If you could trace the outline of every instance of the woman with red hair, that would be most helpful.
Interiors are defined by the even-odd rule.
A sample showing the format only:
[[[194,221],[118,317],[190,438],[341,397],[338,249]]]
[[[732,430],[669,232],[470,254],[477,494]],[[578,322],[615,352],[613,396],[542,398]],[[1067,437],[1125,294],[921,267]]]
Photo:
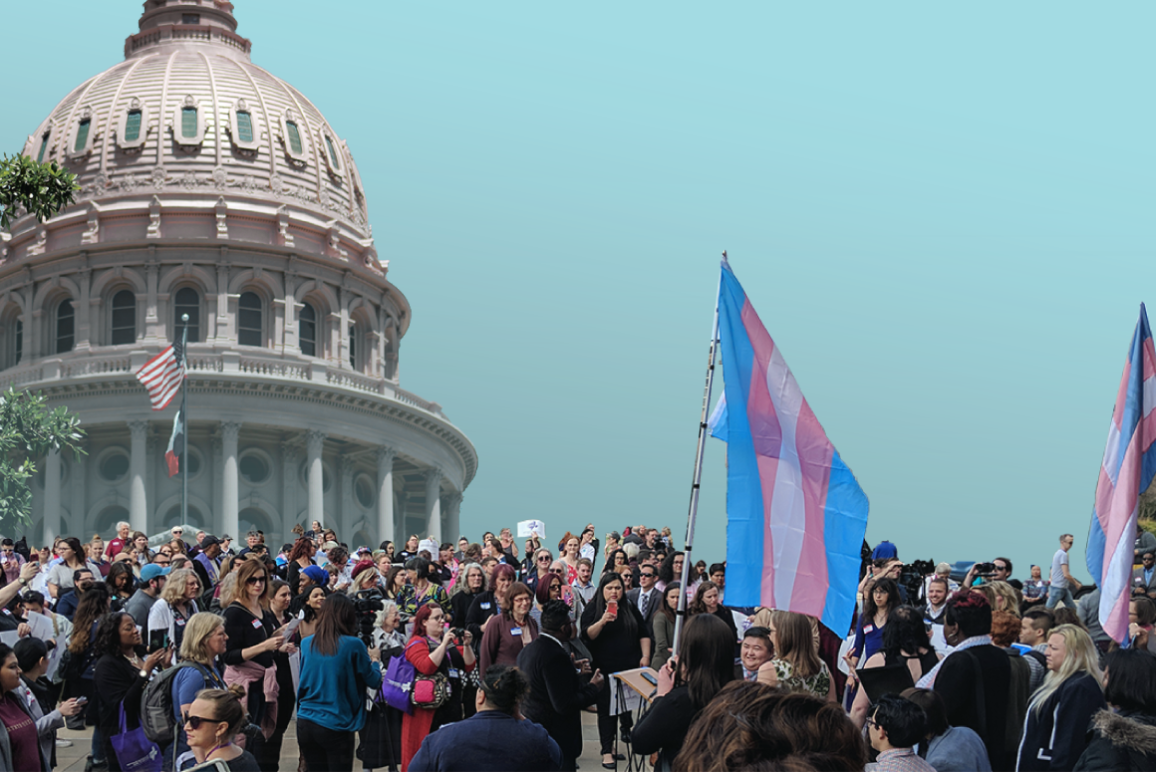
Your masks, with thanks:
[[[437,708],[414,707],[412,715],[403,715],[402,732],[402,772],[406,772],[408,765],[427,735],[444,724],[462,720],[462,684],[465,674],[474,669],[476,661],[472,645],[472,636],[468,630],[462,630],[460,641],[445,626],[445,614],[438,604],[426,604],[419,608],[413,618],[413,634],[406,646],[405,655],[419,676],[433,676],[439,673],[449,680],[450,692],[448,700]]]

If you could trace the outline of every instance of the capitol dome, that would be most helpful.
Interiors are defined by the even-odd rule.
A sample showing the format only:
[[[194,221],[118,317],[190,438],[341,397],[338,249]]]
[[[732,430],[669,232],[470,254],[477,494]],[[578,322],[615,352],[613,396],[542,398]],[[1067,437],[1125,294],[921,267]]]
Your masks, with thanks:
[[[259,526],[278,547],[294,524],[319,519],[358,540],[393,539],[396,531],[457,535],[461,495],[477,470],[477,452],[439,406],[401,389],[399,377],[399,345],[411,321],[411,308],[375,251],[361,179],[349,147],[306,96],[250,61],[250,41],[240,35],[228,0],[147,0],[136,32],[124,44],[125,60],[77,86],[30,134],[22,153],[43,161],[56,161],[78,176],[78,201],[44,224],[22,211],[0,242],[0,387],[35,388],[78,413],[87,432],[87,455],[79,459],[48,457],[34,488],[34,538],[108,531],[121,517],[148,534],[177,522],[180,478],[169,478],[162,459],[177,404],[154,414],[133,372],[181,333],[181,316],[189,314],[190,525],[219,533]]]

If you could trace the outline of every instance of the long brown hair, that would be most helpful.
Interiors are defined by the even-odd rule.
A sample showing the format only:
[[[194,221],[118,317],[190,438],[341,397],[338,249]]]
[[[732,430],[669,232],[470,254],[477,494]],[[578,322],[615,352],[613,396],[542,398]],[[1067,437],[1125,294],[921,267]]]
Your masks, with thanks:
[[[242,561],[238,561],[239,565],[235,570],[237,586],[235,602],[243,598],[247,599],[247,583],[249,578],[258,573],[265,574],[265,581],[262,592],[257,601],[262,607],[267,606],[268,599],[271,590],[273,577],[261,559],[247,559]]]
[[[73,621],[73,628],[68,649],[74,656],[83,654],[90,642],[90,635],[93,623],[107,613],[109,609],[110,593],[104,584],[95,584],[81,595]]]
[[[715,615],[705,614],[693,617],[687,622],[679,648],[679,680],[687,685],[691,701],[697,710],[705,707],[725,685],[734,679],[733,651],[734,647],[733,634],[725,623]]]
[[[352,600],[348,596],[341,593],[335,593],[324,600],[318,613],[317,624],[312,640],[312,652],[321,655],[333,655],[337,653],[341,637],[355,635],[357,628],[356,614]]]
[[[821,670],[821,663],[816,649],[810,621],[807,616],[799,613],[776,609],[771,611],[771,622],[777,635],[777,645],[775,649],[775,657],[788,662],[793,666],[795,674],[802,678],[810,678]]]
[[[684,772],[731,772],[735,770],[776,770],[797,769],[842,770],[863,769],[868,758],[863,736],[840,705],[803,693],[785,693],[760,683],[735,680],[726,685],[691,724],[680,752],[673,762],[673,768]]]

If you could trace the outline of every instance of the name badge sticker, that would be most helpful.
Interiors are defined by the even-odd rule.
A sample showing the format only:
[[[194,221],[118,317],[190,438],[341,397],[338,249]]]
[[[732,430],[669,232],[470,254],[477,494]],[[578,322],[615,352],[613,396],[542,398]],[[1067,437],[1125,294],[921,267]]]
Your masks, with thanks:
[[[480,604],[480,605],[482,609],[487,610],[491,609],[492,605],[491,603],[487,602],[483,603]]]
[[[522,630],[519,626],[514,628],[511,628],[510,633],[513,636],[522,636]]]
[[[251,623],[255,630],[256,629],[260,629],[262,628],[262,624],[261,620],[255,619],[253,619]]]

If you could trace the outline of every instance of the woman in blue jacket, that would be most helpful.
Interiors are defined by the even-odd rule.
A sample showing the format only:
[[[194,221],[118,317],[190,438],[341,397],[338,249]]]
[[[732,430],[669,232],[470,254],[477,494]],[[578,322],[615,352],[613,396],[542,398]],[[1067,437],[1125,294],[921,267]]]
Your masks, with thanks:
[[[352,600],[344,594],[334,594],[325,599],[319,612],[316,632],[302,641],[300,675],[297,735],[299,747],[309,770],[352,771],[354,757],[354,734],[363,727],[365,720],[366,688],[375,689],[383,682],[378,650],[367,646],[356,636],[357,619]]]
[[[1098,664],[1098,652],[1088,633],[1076,625],[1061,625],[1051,631],[1045,654],[1048,672],[1043,684],[1033,695],[1029,704],[1018,755],[1017,772],[1029,772],[1033,770],[1072,770],[1087,746],[1089,724],[1092,716],[1106,706],[1102,688],[1103,677]]]

